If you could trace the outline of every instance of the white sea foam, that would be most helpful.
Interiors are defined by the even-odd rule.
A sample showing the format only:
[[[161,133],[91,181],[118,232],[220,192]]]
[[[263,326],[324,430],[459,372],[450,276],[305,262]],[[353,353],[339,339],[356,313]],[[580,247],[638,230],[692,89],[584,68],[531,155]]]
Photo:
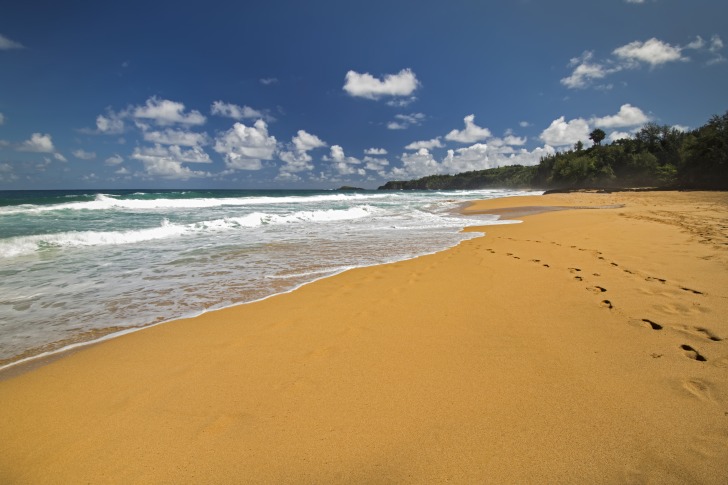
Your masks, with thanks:
[[[100,211],[105,210],[125,210],[138,211],[168,209],[188,209],[211,208],[229,206],[244,206],[274,204],[307,204],[314,203],[360,201],[381,199],[390,196],[389,194],[360,194],[329,194],[308,196],[258,197],[214,198],[187,198],[173,199],[167,198],[145,199],[122,199],[105,194],[96,194],[94,201],[86,201],[44,205],[24,205],[0,207],[0,215],[47,212],[51,211],[78,210]]]
[[[244,216],[202,221],[188,224],[179,224],[171,223],[165,218],[158,227],[137,230],[117,231],[77,231],[16,237],[0,240],[0,258],[10,258],[35,252],[39,250],[54,248],[113,245],[132,244],[208,231],[225,231],[269,225],[304,223],[319,223],[357,219],[369,216],[378,210],[373,207],[366,205],[339,210],[333,209],[306,211],[299,211],[284,215],[255,212]]]

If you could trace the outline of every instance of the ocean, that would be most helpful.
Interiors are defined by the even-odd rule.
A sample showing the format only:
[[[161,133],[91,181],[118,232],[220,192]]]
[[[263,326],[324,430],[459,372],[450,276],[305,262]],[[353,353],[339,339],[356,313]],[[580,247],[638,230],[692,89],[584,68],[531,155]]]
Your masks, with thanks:
[[[353,268],[397,261],[444,250],[478,234],[460,232],[463,227],[508,223],[493,216],[462,216],[456,210],[462,203],[472,200],[531,194],[525,191],[502,190],[402,192],[374,191],[147,190],[101,191],[0,191],[0,368],[47,353],[163,322],[264,298],[293,290],[304,284]]]

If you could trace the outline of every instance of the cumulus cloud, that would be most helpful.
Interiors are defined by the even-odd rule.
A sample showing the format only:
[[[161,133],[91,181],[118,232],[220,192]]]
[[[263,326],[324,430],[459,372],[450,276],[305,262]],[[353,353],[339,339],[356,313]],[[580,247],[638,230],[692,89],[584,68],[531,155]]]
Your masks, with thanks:
[[[594,126],[601,128],[616,128],[640,125],[650,121],[650,117],[645,114],[642,110],[629,104],[625,104],[620,107],[619,112],[615,115],[614,115],[591,119]]]
[[[201,125],[205,123],[206,117],[199,112],[195,110],[185,113],[185,105],[182,103],[164,99],[153,96],[147,100],[144,106],[138,106],[133,109],[132,114],[134,118],[151,120],[158,125],[162,126],[175,124],[196,125]]]
[[[0,34],[0,50],[24,49],[24,46],[20,43],[12,40]]]
[[[18,148],[19,151],[35,152],[40,153],[53,153],[55,150],[50,134],[33,133],[30,139],[23,142]]]
[[[116,113],[108,109],[106,115],[99,115],[96,120],[97,133],[113,135],[114,134],[119,134],[123,133],[125,127],[123,118],[127,113]]]
[[[371,148],[365,149],[364,152],[367,155],[385,155],[388,153],[386,149],[373,147]]]
[[[79,149],[72,152],[73,156],[78,159],[85,160],[92,160],[96,158],[96,153],[94,152],[88,152],[82,149]]]
[[[120,164],[123,163],[124,159],[120,155],[116,154],[114,154],[106,159],[104,163],[109,166],[115,166]]]
[[[439,137],[437,137],[429,140],[415,141],[405,146],[405,149],[410,150],[418,150],[423,149],[431,150],[434,148],[440,148],[444,147]]]
[[[159,131],[149,131],[143,130],[143,137],[145,141],[166,145],[196,146],[205,145],[209,142],[207,134],[192,132],[170,128]]]
[[[492,168],[489,163],[487,151],[487,144],[477,143],[472,146],[455,150],[448,150],[447,155],[443,161],[442,166],[445,172],[452,173],[457,173],[476,170],[483,170],[488,168]]]
[[[330,162],[333,169],[340,175],[365,175],[365,169],[357,166],[363,162],[355,157],[346,156],[343,149],[340,145],[332,145],[330,149],[330,155],[324,157],[324,160]]]
[[[706,61],[708,65],[713,65],[727,61],[720,51],[723,49],[724,45],[722,39],[717,35],[712,35],[710,43],[708,50],[713,56],[710,60]]]
[[[475,125],[474,120],[475,116],[472,114],[464,117],[465,128],[462,130],[457,130],[455,129],[451,131],[445,136],[446,140],[464,143],[472,143],[484,140],[491,136],[491,131],[485,128]]]
[[[201,148],[197,147],[185,150],[178,146],[164,146],[156,144],[152,147],[136,147],[131,158],[141,161],[144,166],[146,175],[153,177],[159,177],[167,179],[180,180],[187,180],[191,178],[197,178],[210,176],[209,172],[194,171],[182,163],[211,163],[209,156]]]
[[[607,139],[611,142],[622,139],[628,139],[632,137],[629,133],[617,131],[613,131],[608,135]]]
[[[231,118],[236,120],[251,119],[263,119],[267,121],[272,121],[272,118],[264,112],[257,110],[246,105],[240,106],[230,103],[225,103],[221,101],[214,101],[211,106],[211,114]]]
[[[376,100],[386,96],[399,97],[411,96],[420,84],[416,77],[415,73],[410,69],[404,69],[396,74],[386,74],[381,80],[368,73],[361,73],[351,70],[347,72],[343,88],[350,96],[361,97],[368,99]]]
[[[682,56],[680,48],[661,41],[655,38],[652,38],[644,42],[635,41],[615,49],[613,52],[617,57],[628,61],[637,62],[643,62],[649,64],[652,68],[665,63],[686,60]]]
[[[585,51],[580,57],[572,58],[567,66],[573,69],[570,75],[561,79],[561,84],[571,89],[582,89],[593,86],[602,89],[610,89],[613,85],[595,84],[618,71],[633,69],[646,65],[653,69],[672,62],[686,62],[691,60],[684,54],[689,50],[710,58],[706,62],[707,66],[726,61],[722,54],[723,43],[719,35],[713,35],[709,44],[699,35],[692,41],[683,46],[673,45],[653,37],[645,41],[634,41],[613,50],[612,56],[602,60],[595,60],[593,51]]]
[[[544,130],[540,135],[540,139],[550,146],[560,146],[571,145],[579,141],[587,142],[589,133],[589,126],[586,120],[579,118],[566,122],[564,116],[562,116],[552,122],[549,127]]]
[[[571,59],[569,66],[574,68],[571,75],[560,80],[561,84],[569,88],[585,88],[590,85],[595,80],[603,79],[603,78],[622,69],[618,66],[608,67],[599,63],[593,62],[593,52],[587,51],[579,57]]]
[[[426,115],[422,113],[413,113],[409,114],[399,114],[395,115],[395,121],[389,122],[386,127],[391,130],[397,130],[406,129],[412,126],[421,124],[422,121],[426,119]]]
[[[379,157],[365,156],[363,160],[365,170],[370,170],[376,172],[381,175],[383,175],[383,169],[389,165],[389,161],[385,158]]]
[[[279,158],[286,163],[280,169],[279,174],[279,178],[291,178],[287,175],[294,173],[311,170],[314,168],[312,164],[312,157],[308,152],[317,148],[321,148],[328,145],[317,136],[309,133],[304,130],[299,130],[292,139],[288,150],[282,150],[279,154]]]
[[[309,151],[318,148],[327,146],[327,144],[317,136],[306,132],[305,130],[298,130],[297,135],[292,138],[292,142],[295,147],[297,151]]]
[[[277,146],[276,138],[268,134],[267,124],[262,120],[257,120],[252,127],[239,122],[235,123],[231,129],[221,134],[215,139],[214,150],[219,153],[224,155],[226,166],[232,170],[260,170],[262,166],[262,160],[272,160]]]
[[[398,167],[392,170],[393,177],[411,177],[416,178],[428,175],[436,174],[441,172],[441,167],[427,148],[422,148],[413,153],[406,153],[401,156],[402,168]]]

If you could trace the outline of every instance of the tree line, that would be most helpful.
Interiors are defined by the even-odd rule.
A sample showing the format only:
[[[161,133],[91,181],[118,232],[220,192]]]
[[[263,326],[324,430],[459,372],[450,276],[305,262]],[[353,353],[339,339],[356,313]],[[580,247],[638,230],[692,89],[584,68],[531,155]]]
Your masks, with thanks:
[[[434,175],[408,181],[390,181],[379,189],[473,189],[493,187],[506,188],[539,188],[546,189],[650,187],[675,188],[728,189],[728,111],[721,116],[715,115],[704,125],[691,131],[686,132],[664,125],[647,123],[631,137],[602,144],[607,135],[600,129],[593,130],[589,136],[594,145],[586,149],[580,140],[570,149],[542,157],[536,166],[508,166],[485,170],[467,172],[454,175]]]

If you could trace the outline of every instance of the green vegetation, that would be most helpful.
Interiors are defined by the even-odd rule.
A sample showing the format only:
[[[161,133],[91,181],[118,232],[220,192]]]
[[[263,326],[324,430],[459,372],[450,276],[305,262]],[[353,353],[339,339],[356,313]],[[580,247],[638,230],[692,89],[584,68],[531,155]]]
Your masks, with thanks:
[[[596,129],[588,135],[595,145],[585,150],[581,141],[577,142],[573,149],[543,157],[537,166],[526,167],[518,165],[451,175],[435,175],[409,181],[392,181],[379,188],[384,190],[421,189],[473,189],[493,187],[508,188],[521,188],[532,187],[545,189],[643,187],[660,187],[718,189],[728,189],[728,112],[721,116],[713,116],[704,126],[689,132],[683,132],[671,127],[648,123],[631,138],[618,140],[612,143],[601,145],[606,136],[604,131]]]

